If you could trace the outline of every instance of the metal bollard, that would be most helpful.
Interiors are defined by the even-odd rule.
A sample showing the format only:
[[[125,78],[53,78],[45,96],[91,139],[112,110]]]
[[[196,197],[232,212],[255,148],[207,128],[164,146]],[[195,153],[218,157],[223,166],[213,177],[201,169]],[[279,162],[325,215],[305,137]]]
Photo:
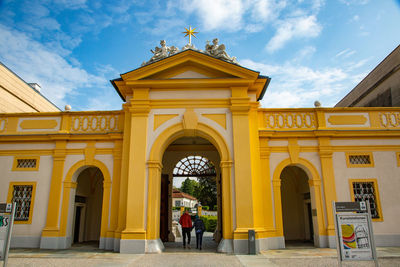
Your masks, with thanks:
[[[253,230],[248,230],[248,254],[251,255],[256,255],[256,248],[255,231]]]

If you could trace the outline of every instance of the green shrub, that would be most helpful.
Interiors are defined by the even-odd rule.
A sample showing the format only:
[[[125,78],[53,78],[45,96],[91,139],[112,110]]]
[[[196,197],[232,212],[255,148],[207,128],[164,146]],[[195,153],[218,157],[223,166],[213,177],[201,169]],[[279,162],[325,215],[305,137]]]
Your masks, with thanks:
[[[217,221],[218,223],[217,216],[201,216],[200,218],[202,219],[205,225],[206,231],[209,232],[214,232],[217,226]]]
[[[202,210],[209,210],[209,206],[202,206]]]
[[[213,210],[213,211],[217,211],[218,209],[217,205],[214,205]]]
[[[171,209],[176,210],[180,210],[182,208],[178,207],[174,207]]]

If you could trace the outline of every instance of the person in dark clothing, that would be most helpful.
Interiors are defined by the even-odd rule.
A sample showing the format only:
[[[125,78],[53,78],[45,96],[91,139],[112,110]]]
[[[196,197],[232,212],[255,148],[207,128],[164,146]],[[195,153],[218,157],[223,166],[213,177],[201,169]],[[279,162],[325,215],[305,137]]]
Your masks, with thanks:
[[[190,250],[191,232],[193,228],[192,225],[192,221],[190,216],[187,210],[185,210],[184,214],[180,217],[179,224],[181,224],[182,228],[183,242],[183,248],[186,248],[186,235],[188,239],[188,246],[187,246]]]
[[[205,230],[205,226],[203,221],[196,215],[195,220],[193,226],[195,228],[196,238],[196,248],[202,250],[202,240],[203,234]]]

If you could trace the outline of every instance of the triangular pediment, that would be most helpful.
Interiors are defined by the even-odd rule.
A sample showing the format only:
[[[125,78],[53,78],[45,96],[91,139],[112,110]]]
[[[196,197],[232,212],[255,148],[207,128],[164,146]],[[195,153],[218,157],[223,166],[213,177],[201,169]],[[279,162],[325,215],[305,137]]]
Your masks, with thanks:
[[[260,76],[258,72],[243,67],[239,65],[224,61],[200,52],[189,49],[123,74],[121,74],[121,78],[112,80],[111,82],[121,97],[124,101],[128,95],[132,95],[133,91],[146,88],[150,90],[181,89],[185,90],[188,88],[216,88],[229,90],[233,87],[246,87],[250,91],[254,91],[257,97],[261,95],[269,78]]]
[[[126,81],[150,79],[168,79],[182,77],[181,79],[189,79],[198,78],[196,75],[202,78],[228,78],[255,79],[258,77],[259,73],[232,63],[227,62],[199,52],[191,50],[187,50],[129,72],[121,75],[121,78]],[[192,74],[192,76],[183,75],[183,73]]]
[[[147,80],[166,79],[201,79],[224,78],[239,78],[239,77],[218,69],[216,68],[211,68],[190,60],[178,65],[172,66],[164,70],[158,72],[152,75],[142,78]]]

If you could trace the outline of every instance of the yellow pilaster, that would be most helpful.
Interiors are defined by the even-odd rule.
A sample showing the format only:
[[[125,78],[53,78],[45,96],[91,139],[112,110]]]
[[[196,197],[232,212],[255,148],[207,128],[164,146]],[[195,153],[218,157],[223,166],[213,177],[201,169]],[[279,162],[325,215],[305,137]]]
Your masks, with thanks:
[[[78,183],[74,182],[64,181],[63,184],[63,190],[62,207],[61,211],[60,230],[60,236],[66,236],[67,221],[69,201],[71,192],[72,189],[76,189]]]
[[[222,234],[224,239],[233,239],[233,230],[232,225],[233,227],[232,214],[232,208],[231,183],[232,185],[231,179],[231,175],[232,161],[221,161],[220,165],[221,169],[222,179],[222,192],[225,192],[222,195],[222,205],[223,221],[222,219],[223,225],[223,232]],[[199,210],[201,213],[201,206]]]
[[[332,152],[332,148],[330,145],[330,141],[328,137],[319,137],[319,152],[321,164],[322,174],[322,178],[324,186],[325,200],[326,209],[327,213],[327,219],[328,225],[327,227],[328,235],[335,235],[334,220],[332,208],[332,201],[336,201],[337,198],[336,193],[336,188],[333,167]]]
[[[231,106],[233,135],[234,153],[235,187],[236,219],[236,228],[234,234],[234,239],[240,239],[247,238],[247,229],[255,229],[253,194],[253,186],[251,142],[251,137],[249,113],[250,109],[250,99],[247,95],[247,88],[243,87],[237,88],[232,88]]]
[[[324,211],[321,193],[321,180],[316,180],[318,179],[313,180],[309,179],[311,180],[308,180],[310,188],[311,191],[313,189],[310,187],[313,187],[314,194],[316,207],[317,216],[318,228],[319,235],[326,235],[325,221],[324,218]]]
[[[250,139],[251,161],[252,184],[253,202],[254,223],[254,227],[260,230],[265,231],[264,217],[263,203],[265,199],[264,190],[263,186],[264,182],[261,177],[260,154],[260,144],[258,128],[259,128],[258,121],[258,114],[259,102],[253,102],[250,109],[249,113]]]
[[[124,130],[122,151],[121,166],[121,178],[120,185],[119,200],[117,229],[115,230],[114,237],[118,239],[121,238],[121,232],[125,229],[126,225],[127,199],[128,170],[129,163],[130,139],[130,127],[131,123],[129,109],[128,104],[124,104],[123,107],[125,112],[124,121]]]
[[[146,237],[151,240],[154,239],[159,238],[160,224],[159,226],[160,218],[160,207],[161,185],[161,176],[162,164],[157,161],[147,161],[148,168],[148,172],[149,180],[148,189],[149,187],[148,195],[147,226],[147,230]]]
[[[262,200],[263,210],[262,212],[263,216],[263,223],[266,229],[270,231],[274,230],[274,221],[273,206],[273,202],[271,188],[270,164],[270,149],[268,146],[268,139],[265,138],[260,140],[260,151],[261,171],[260,175],[261,181],[261,187],[263,191],[263,196]]]
[[[111,238],[114,237],[114,234],[117,229],[118,225],[119,198],[120,192],[121,171],[122,149],[122,141],[118,140],[114,142],[113,158],[114,158],[113,164],[112,189],[111,205],[111,209],[110,224],[106,236]]]
[[[111,182],[104,181],[103,184],[103,201],[102,208],[101,227],[100,236],[102,237],[106,237],[108,226],[109,210],[110,192],[111,186]]]
[[[130,127],[131,131],[130,133],[129,156],[127,189],[127,202],[126,223],[126,227],[121,234],[121,239],[146,239],[145,218],[146,201],[145,197],[146,193],[146,162],[147,140],[148,116],[150,109],[150,103],[148,99],[148,93],[149,89],[141,89],[135,88],[133,99],[131,101],[131,107],[129,107],[131,124]]]
[[[281,178],[272,180],[273,189],[274,197],[274,203],[275,219],[275,223],[276,235],[279,236],[283,236],[283,219],[282,214],[281,195]]]
[[[62,183],[65,159],[66,155],[66,140],[61,140],[56,142],[56,146],[54,150],[53,157],[53,161],[52,176],[50,186],[48,206],[47,210],[46,225],[42,232],[42,236],[58,236],[60,228],[59,227],[60,203],[61,197]]]

